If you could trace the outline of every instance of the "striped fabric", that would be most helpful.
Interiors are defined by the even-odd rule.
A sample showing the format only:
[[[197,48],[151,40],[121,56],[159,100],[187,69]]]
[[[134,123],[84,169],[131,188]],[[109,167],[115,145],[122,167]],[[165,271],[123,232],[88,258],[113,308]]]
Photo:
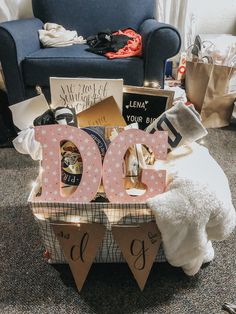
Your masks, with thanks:
[[[119,224],[122,225],[137,225],[146,222],[154,221],[155,219],[150,209],[148,209],[146,204],[142,203],[128,204],[96,203],[77,204],[59,203],[39,203],[32,199],[29,199],[29,204],[33,212],[35,218],[40,228],[45,248],[49,253],[49,263],[66,263],[63,253],[54,233],[52,227],[52,223],[59,222],[84,223],[100,223],[106,225],[106,232],[101,246],[97,254],[94,262],[99,263],[116,263],[125,262],[125,261],[119,248],[112,237],[111,226]],[[164,262],[166,259],[162,247],[161,247],[155,260],[157,262]]]

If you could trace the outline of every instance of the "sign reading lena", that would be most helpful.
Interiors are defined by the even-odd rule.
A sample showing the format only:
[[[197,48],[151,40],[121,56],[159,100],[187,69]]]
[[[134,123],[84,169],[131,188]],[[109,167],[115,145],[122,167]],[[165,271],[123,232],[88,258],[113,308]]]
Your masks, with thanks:
[[[97,145],[91,136],[81,129],[66,125],[49,125],[45,126],[40,126],[35,128],[35,138],[42,144],[43,152],[43,159],[42,166],[44,171],[42,173],[42,193],[37,199],[44,202],[70,202],[85,203],[90,202],[95,196],[101,183],[102,175],[105,192],[110,202],[117,203],[129,203],[144,202],[149,198],[153,197],[158,194],[163,193],[165,187],[166,175],[166,170],[143,169],[142,173],[142,181],[147,187],[146,191],[143,195],[137,196],[131,196],[126,192],[123,182],[124,178],[123,167],[124,157],[126,152],[129,147],[135,144],[143,144],[151,148],[154,154],[156,159],[166,159],[168,133],[164,131],[157,131],[152,134],[136,129],[131,129],[120,132],[111,143],[105,156],[103,166],[101,156]],[[65,140],[72,141],[77,147],[81,155],[83,166],[82,178],[78,187],[73,194],[66,196],[61,196],[60,185],[61,172],[60,159],[60,143]]]
[[[166,106],[167,98],[165,97],[158,97],[158,106],[156,103],[156,96],[146,95],[124,94],[124,101],[123,114],[127,123],[128,124],[135,123],[139,123],[139,128],[144,129],[166,110]]]
[[[173,99],[173,92],[168,90],[161,90],[153,88],[144,88],[138,87],[124,86],[123,101],[123,115],[128,125],[129,124],[134,123],[138,123],[140,129],[144,130],[149,125],[165,111],[172,105]]]

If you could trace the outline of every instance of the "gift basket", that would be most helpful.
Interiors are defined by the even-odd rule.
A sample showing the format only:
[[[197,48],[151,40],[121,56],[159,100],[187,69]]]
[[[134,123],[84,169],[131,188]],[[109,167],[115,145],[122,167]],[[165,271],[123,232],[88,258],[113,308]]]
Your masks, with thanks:
[[[10,107],[14,123],[21,131],[13,142],[14,146],[20,153],[28,154],[35,160],[40,160],[39,175],[28,198],[29,205],[40,228],[45,248],[44,257],[51,263],[68,263],[73,274],[78,290],[82,288],[92,263],[112,263],[127,262],[141,290],[143,290],[154,261],[162,262],[168,260],[173,266],[181,266],[188,275],[196,274],[205,258],[203,254],[197,250],[186,256],[191,247],[185,248],[185,239],[181,239],[183,226],[178,230],[181,219],[186,220],[184,228],[192,228],[192,213],[181,212],[187,205],[180,202],[187,196],[181,197],[182,186],[192,187],[191,195],[206,188],[199,188],[187,180],[183,183],[179,183],[178,171],[173,171],[173,162],[177,164],[182,154],[173,157],[172,152],[184,147],[191,153],[193,149],[190,145],[205,136],[207,132],[201,122],[201,117],[192,105],[179,100],[179,92],[174,96],[174,91],[167,91],[151,88],[129,87],[113,80],[79,79],[58,78],[58,84],[51,85],[52,102],[49,106],[43,94]],[[211,249],[210,237],[206,242],[206,247]],[[212,214],[213,209],[209,209],[209,218],[218,216]],[[194,201],[189,208],[200,207]],[[192,261],[194,254],[200,255],[200,261],[196,258]],[[176,220],[175,216],[178,212],[182,213]],[[161,244],[163,240],[165,253]],[[193,240],[198,240],[199,234]]]
[[[126,201],[122,191],[118,194],[114,203],[109,201],[104,191],[104,186],[94,179],[99,175],[101,164],[89,163],[83,155],[71,141],[63,141],[60,146],[61,160],[55,154],[52,150],[48,153],[53,153],[51,162],[45,166],[43,162],[47,157],[43,158],[40,175],[33,189],[29,198],[29,202],[30,206],[43,234],[44,243],[46,248],[46,256],[50,263],[62,263],[66,262],[64,255],[52,227],[55,222],[82,223],[94,223],[106,226],[106,232],[99,250],[94,261],[95,262],[109,263],[114,262],[124,262],[121,251],[113,238],[111,230],[112,225],[137,225],[155,220],[151,211],[144,202],[135,202],[129,203]],[[152,153],[147,152],[145,147],[141,152],[140,147],[132,147],[125,155],[126,176],[125,181],[125,188],[136,196],[143,191],[137,188],[143,188],[138,178],[141,164],[138,160],[144,157],[143,152],[145,148],[145,158],[147,163],[153,158]],[[99,153],[92,149],[93,154],[101,154],[103,160],[106,153],[108,141],[105,137],[105,133],[115,133],[117,129],[121,132],[121,127],[97,127],[82,128],[88,135],[84,140],[84,133],[82,139],[87,144],[86,155],[90,153],[90,149],[93,144],[89,138],[91,134],[92,139],[94,139],[99,148]],[[78,198],[74,198],[68,201],[68,197],[74,193],[80,184],[86,187]],[[42,186],[42,180],[51,184],[53,183],[49,176],[57,176],[54,187]],[[164,253],[161,251],[156,257],[156,261],[165,261]],[[71,127],[60,126],[59,129],[68,128],[69,137],[76,131]],[[60,190],[63,197],[58,198],[57,191],[57,183],[60,182]],[[46,191],[43,201],[39,198],[43,187]],[[87,177],[82,179],[82,174],[86,166],[88,170]],[[112,159],[117,158],[117,154],[109,149]],[[56,128],[51,128],[45,135],[54,133]],[[89,201],[90,193],[93,189],[94,198]],[[44,144],[52,148],[54,143],[46,144],[44,139]],[[45,171],[48,173],[48,177],[42,176]],[[111,161],[115,168],[117,166],[115,161]],[[56,170],[59,164],[62,169]],[[42,131],[46,132],[47,128],[44,127]],[[119,183],[115,182],[116,190]],[[110,173],[111,167],[107,166]],[[122,161],[118,167],[122,167]],[[105,180],[105,174],[101,180]],[[63,202],[65,195],[67,200]],[[111,171],[113,176],[115,171]],[[51,141],[55,141],[54,137]]]
[[[57,87],[52,88],[52,103],[50,107],[40,89],[40,95],[11,107],[15,124],[22,130],[13,142],[16,149],[22,153],[28,153],[34,159],[40,161],[39,175],[33,186],[28,202],[41,231],[45,248],[44,257],[51,263],[69,263],[75,278],[78,271],[73,270],[74,259],[66,253],[68,246],[73,247],[77,244],[62,244],[60,235],[67,232],[69,241],[78,230],[85,228],[83,234],[85,238],[78,236],[74,238],[75,243],[80,240],[78,246],[82,246],[81,251],[76,252],[84,262],[79,267],[81,276],[85,277],[92,262],[105,263],[126,262],[125,252],[121,248],[120,235],[126,232],[116,231],[119,226],[131,228],[131,235],[137,233],[136,238],[148,236],[145,241],[152,241],[153,251],[144,270],[148,275],[153,261],[165,261],[163,250],[158,250],[162,239],[155,223],[155,218],[145,202],[147,198],[163,192],[165,187],[165,170],[156,171],[152,176],[153,183],[148,177],[152,172],[154,161],[156,157],[164,159],[167,153],[167,132],[159,131],[154,135],[140,130],[137,123],[128,125],[121,113],[119,86],[115,89],[110,81],[102,83],[92,91],[85,82],[79,103],[76,95],[76,104],[69,105],[59,104]],[[84,280],[75,279],[79,290],[82,287]],[[142,275],[140,288],[144,287],[147,276]],[[24,117],[24,122],[18,119],[18,109]],[[63,100],[66,100],[65,87],[63,91]],[[58,233],[56,228],[62,228]],[[86,240],[87,234],[90,240]],[[172,96],[171,92],[166,93]],[[95,79],[95,84],[99,84]]]

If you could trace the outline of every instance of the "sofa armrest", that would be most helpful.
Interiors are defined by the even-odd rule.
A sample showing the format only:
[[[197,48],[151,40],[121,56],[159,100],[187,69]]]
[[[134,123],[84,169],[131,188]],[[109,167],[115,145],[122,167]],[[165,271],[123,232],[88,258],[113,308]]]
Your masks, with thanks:
[[[25,91],[22,73],[21,64],[22,60],[29,54],[40,49],[40,43],[38,34],[38,30],[42,28],[43,24],[39,19],[34,18],[32,19],[18,20],[14,21],[6,22],[0,24],[0,61],[2,65],[6,86],[8,93],[9,103],[12,104],[21,101],[25,99]]]
[[[158,81],[163,88],[164,83],[165,61],[169,58],[175,56],[179,52],[181,45],[181,38],[179,33],[176,28],[170,25],[164,23],[160,23],[154,19],[149,19],[144,21],[140,27],[139,32],[141,34],[143,43],[143,53],[145,65],[145,82],[154,82]]]

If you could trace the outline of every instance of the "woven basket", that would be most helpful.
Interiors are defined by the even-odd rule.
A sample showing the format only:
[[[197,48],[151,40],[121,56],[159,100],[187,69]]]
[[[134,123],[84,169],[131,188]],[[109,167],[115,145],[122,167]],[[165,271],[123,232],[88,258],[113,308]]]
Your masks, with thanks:
[[[116,263],[125,262],[125,261],[119,248],[113,238],[111,230],[112,225],[136,225],[147,222],[155,221],[155,217],[145,203],[120,204],[104,203],[87,203],[83,204],[61,203],[41,203],[37,201],[35,188],[31,193],[28,201],[29,205],[40,228],[45,248],[49,253],[49,263],[67,263],[65,259],[61,248],[52,228],[52,224],[56,222],[89,223],[100,223],[106,226],[106,232],[101,246],[95,258],[94,262],[99,263]],[[163,262],[167,260],[161,247],[155,260],[157,262]]]

